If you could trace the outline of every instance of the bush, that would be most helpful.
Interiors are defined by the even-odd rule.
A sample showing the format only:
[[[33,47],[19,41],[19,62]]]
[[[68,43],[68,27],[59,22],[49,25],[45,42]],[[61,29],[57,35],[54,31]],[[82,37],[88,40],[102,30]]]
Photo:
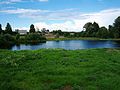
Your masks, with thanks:
[[[15,44],[15,40],[14,37],[9,34],[6,34],[2,35],[1,33],[0,38],[0,48],[8,48],[13,45]]]
[[[25,38],[26,42],[31,43],[31,42],[36,43],[43,42],[41,41],[46,41],[46,38],[41,36],[40,34],[35,33],[31,33],[27,35],[26,36]]]

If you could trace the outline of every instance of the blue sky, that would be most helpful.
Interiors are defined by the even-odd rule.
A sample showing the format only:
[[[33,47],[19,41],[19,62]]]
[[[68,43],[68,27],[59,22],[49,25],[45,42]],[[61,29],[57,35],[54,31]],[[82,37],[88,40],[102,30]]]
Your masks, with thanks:
[[[120,0],[0,0],[0,22],[3,26],[3,28],[5,27],[7,22],[9,22],[13,28],[14,29],[18,28],[21,29],[29,29],[30,24],[34,24],[36,28],[42,29],[40,28],[46,28],[52,30],[56,29],[60,29],[64,31],[81,31],[84,24],[88,22],[93,22],[95,21],[99,23],[101,27],[102,26],[106,26],[107,27],[108,25],[113,23],[115,18],[120,15]]]

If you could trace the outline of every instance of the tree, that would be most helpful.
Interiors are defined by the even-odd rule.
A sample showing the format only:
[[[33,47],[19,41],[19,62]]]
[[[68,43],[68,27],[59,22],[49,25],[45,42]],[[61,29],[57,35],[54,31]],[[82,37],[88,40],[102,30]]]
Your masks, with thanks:
[[[114,29],[115,28],[111,25],[110,24],[108,28],[109,32],[109,36],[110,38],[114,38],[114,32],[115,34]]]
[[[115,37],[119,37],[120,37],[120,15],[119,17],[115,19],[115,21],[113,25],[114,26],[115,34],[114,33]],[[118,36],[116,36],[116,35],[117,35]]]
[[[119,29],[120,29],[120,15],[119,17],[115,19],[114,26],[115,27]]]
[[[0,35],[2,32],[2,25],[0,23]]]
[[[108,38],[109,34],[108,35],[108,31],[106,27],[101,27],[97,33],[97,37],[102,38]]]
[[[35,33],[35,29],[33,24],[31,24],[29,32],[31,33]]]
[[[12,29],[10,24],[8,22],[5,28],[5,33],[12,34]]]
[[[96,33],[99,31],[99,27],[98,23],[94,22],[93,24],[90,22],[89,22],[85,24],[83,28],[85,29],[85,36],[90,37],[96,37]]]
[[[15,40],[13,36],[9,34],[1,34],[0,37],[0,48],[8,48],[15,44]]]
[[[99,30],[99,26],[98,23],[94,22],[93,25],[93,36],[96,36],[96,34]]]
[[[98,23],[94,22],[93,25],[95,33],[96,32],[98,32],[99,28],[99,27]]]
[[[93,23],[89,22],[87,23],[82,27],[85,28],[86,31],[89,31],[90,26],[92,26],[92,24]]]
[[[33,44],[41,42],[46,41],[46,38],[37,33],[31,33],[27,35],[26,35],[25,39],[27,43],[29,43]]]

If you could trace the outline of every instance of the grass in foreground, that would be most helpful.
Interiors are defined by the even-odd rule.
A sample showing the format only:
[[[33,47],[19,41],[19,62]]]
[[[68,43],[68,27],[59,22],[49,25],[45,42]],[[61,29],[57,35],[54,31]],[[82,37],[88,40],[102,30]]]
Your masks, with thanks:
[[[95,49],[81,50],[77,50],[71,51],[73,50],[53,49],[40,49],[42,50],[26,51],[16,51],[0,50],[0,90],[120,90],[120,50],[116,49]]]

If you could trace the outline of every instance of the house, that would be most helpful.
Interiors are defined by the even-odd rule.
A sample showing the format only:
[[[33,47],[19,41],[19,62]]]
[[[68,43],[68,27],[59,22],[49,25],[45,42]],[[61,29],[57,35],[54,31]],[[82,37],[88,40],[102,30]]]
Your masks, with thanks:
[[[74,35],[76,33],[72,32],[71,31],[70,35]]]
[[[54,37],[56,36],[51,33],[43,35],[47,38],[56,38]]]
[[[16,29],[15,31],[21,35],[26,35],[27,34],[27,30],[22,30]]]

